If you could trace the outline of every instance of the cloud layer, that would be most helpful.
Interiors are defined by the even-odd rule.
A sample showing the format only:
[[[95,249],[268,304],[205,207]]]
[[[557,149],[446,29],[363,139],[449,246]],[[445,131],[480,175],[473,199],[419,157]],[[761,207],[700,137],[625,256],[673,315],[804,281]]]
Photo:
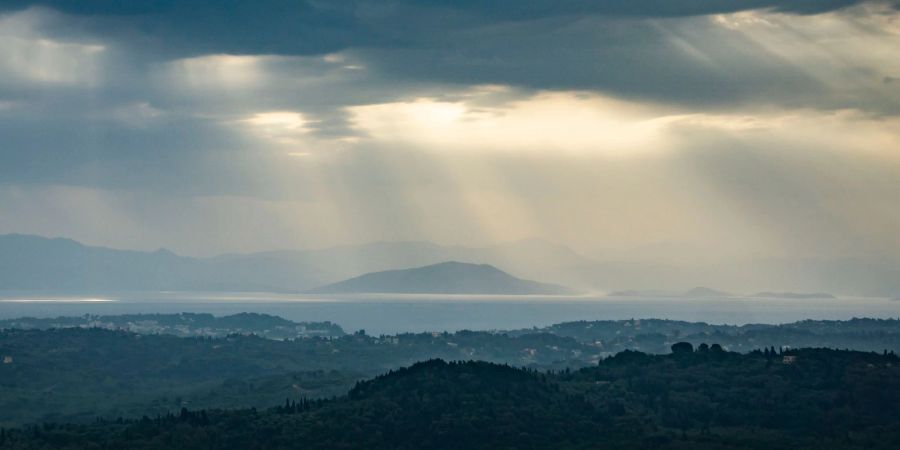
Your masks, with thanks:
[[[825,1],[532,1],[508,2],[237,2],[226,8],[219,2],[4,2],[0,28],[0,230],[64,235],[99,244],[145,248],[165,246],[193,254],[423,238],[448,243],[482,244],[533,236],[563,242],[593,254],[626,257],[643,248],[679,248],[654,252],[650,257],[742,258],[762,256],[857,256],[900,259],[900,207],[900,82],[900,16],[895,2]]]

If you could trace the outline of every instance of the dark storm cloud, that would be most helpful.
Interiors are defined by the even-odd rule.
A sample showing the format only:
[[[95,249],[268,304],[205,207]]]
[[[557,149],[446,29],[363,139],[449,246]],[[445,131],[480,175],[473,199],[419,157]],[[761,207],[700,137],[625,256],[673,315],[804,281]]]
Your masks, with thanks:
[[[724,241],[738,253],[762,242],[772,248],[881,249],[896,256],[897,141],[900,109],[898,51],[895,2],[734,0],[481,1],[61,1],[0,0],[0,219],[0,230],[86,236],[100,244],[116,233],[149,248],[176,242],[203,253],[240,243],[245,250],[301,237],[314,245],[360,240],[425,238],[460,242],[536,235],[594,246],[623,248],[658,239],[700,243],[717,252]],[[133,237],[135,224],[156,238]],[[809,240],[796,239],[793,232],[807,228]],[[844,186],[854,186],[855,195],[841,194]],[[674,224],[662,234],[655,223]]]
[[[504,23],[570,17],[603,16],[645,18],[685,17],[759,9],[768,9],[795,14],[813,14],[836,10],[864,2],[860,0],[627,0],[591,1],[580,0],[420,1],[304,1],[272,0],[254,1],[167,0],[150,2],[126,2],[110,0],[49,0],[41,1],[13,0],[3,4],[7,11],[34,6],[48,7],[81,18],[68,29],[55,30],[61,33],[86,30],[132,40],[133,44],[153,47],[158,52],[172,56],[219,53],[307,55],[328,53],[354,47],[396,48],[426,46],[444,33]]]
[[[506,98],[490,97],[491,107],[544,90],[594,91],[622,98],[676,105],[690,111],[773,104],[785,108],[859,108],[891,113],[900,110],[894,99],[875,90],[836,93],[820,77],[834,68],[802,66],[745,35],[714,23],[704,15],[763,9],[784,12],[788,21],[859,4],[858,0],[786,1],[763,0],[461,1],[219,1],[171,0],[147,2],[50,0],[37,2],[13,0],[0,3],[0,8],[26,25],[23,39],[0,42],[16,48],[8,52],[36,67],[28,71],[0,61],[0,129],[5,141],[0,151],[0,183],[62,184],[125,188],[241,193],[255,188],[252,172],[264,172],[271,156],[260,149],[272,143],[249,135],[244,120],[261,111],[290,111],[304,114],[311,136],[325,140],[363,136],[352,124],[346,107],[428,98],[460,102],[471,85],[494,84],[510,87]],[[246,85],[215,85],[228,70],[215,67],[192,75],[190,58],[224,54],[252,56],[248,66],[260,71],[260,80]],[[45,39],[103,47],[102,51],[48,48]],[[59,55],[91,54],[62,66]],[[893,73],[870,75],[879,86],[885,86]],[[93,62],[97,70],[69,77]],[[141,117],[142,109],[159,111],[159,117]],[[48,72],[67,82],[46,81]],[[308,148],[277,149],[302,154]],[[320,57],[338,52],[336,60]]]
[[[626,0],[592,1],[574,0],[488,1],[294,1],[280,0],[215,2],[194,0],[142,2],[45,0],[40,2],[16,1],[4,3],[9,10],[39,5],[65,13],[68,17],[42,29],[43,33],[65,37],[90,35],[123,47],[124,51],[150,62],[208,54],[322,55],[337,52],[355,54],[368,68],[366,84],[388,77],[398,83],[505,84],[527,89],[575,89],[604,91],[613,95],[692,105],[751,103],[757,99],[836,107],[822,92],[819,80],[804,67],[797,67],[754,42],[693,17],[712,14],[764,9],[799,15],[829,12],[866,2],[861,0]],[[335,107],[321,108],[323,134],[346,130]],[[842,99],[841,107],[858,107]]]
[[[732,103],[762,98],[785,98],[812,97],[821,90],[817,81],[802,69],[760,48],[756,43],[712,27],[705,21],[697,23],[640,21],[603,18],[587,18],[569,22],[553,21],[524,23],[489,29],[473,30],[451,34],[440,43],[441,51],[420,48],[374,49],[366,51],[371,64],[380,71],[398,79],[428,79],[452,83],[475,84],[481,83],[508,84],[533,89],[559,89],[598,90],[618,96],[689,105],[702,105]],[[721,39],[698,36],[700,28],[712,35],[722,34]],[[721,45],[727,39],[730,45]]]

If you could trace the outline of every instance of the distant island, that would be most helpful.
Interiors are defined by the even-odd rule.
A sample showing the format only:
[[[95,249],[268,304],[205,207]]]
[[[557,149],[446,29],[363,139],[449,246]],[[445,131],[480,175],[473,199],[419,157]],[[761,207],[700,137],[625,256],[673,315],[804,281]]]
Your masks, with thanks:
[[[806,293],[784,292],[760,292],[749,296],[750,297],[770,298],[789,299],[836,299],[834,295],[826,293]]]
[[[726,292],[713,289],[706,287],[696,287],[684,293],[682,296],[687,297],[729,297],[733,296],[733,294]]]
[[[562,295],[575,293],[571,289],[561,286],[517,278],[493,266],[486,264],[474,264],[451,261],[410,269],[392,270],[369,273],[315,289],[309,292],[318,294],[369,293],[447,294],[527,295]]]

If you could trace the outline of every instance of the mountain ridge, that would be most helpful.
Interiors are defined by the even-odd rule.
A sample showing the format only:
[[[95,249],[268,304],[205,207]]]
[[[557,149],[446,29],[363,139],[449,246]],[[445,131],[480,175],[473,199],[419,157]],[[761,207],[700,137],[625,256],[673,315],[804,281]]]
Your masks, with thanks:
[[[537,279],[591,292],[651,292],[680,293],[695,286],[716,285],[730,292],[829,292],[837,296],[895,297],[900,290],[900,265],[889,260],[790,258],[733,261],[711,265],[675,265],[639,260],[597,260],[586,257],[565,246],[537,239],[529,239],[481,247],[442,245],[425,241],[376,242],[369,244],[339,246],[308,250],[280,250],[245,254],[231,253],[208,257],[183,256],[166,249],[154,251],[122,250],[86,245],[64,237],[49,238],[24,234],[0,234],[0,291],[55,291],[69,293],[94,293],[116,291],[260,291],[298,293],[365,273],[398,268],[407,268],[452,261],[492,265],[526,279]]]
[[[281,250],[242,254],[229,253],[208,257],[181,256],[165,248],[154,251],[124,250],[88,245],[63,237],[46,237],[24,234],[0,234],[0,290],[87,292],[179,290],[188,291],[261,291],[298,293],[365,273],[400,268],[417,267],[452,260],[478,264],[487,263],[529,277],[547,272],[549,265],[564,267],[581,264],[588,260],[564,246],[543,242],[538,246],[534,240],[510,243],[485,248],[446,246],[425,241],[377,242],[359,245],[347,245],[308,250]],[[542,260],[540,265],[532,265],[527,261]]]

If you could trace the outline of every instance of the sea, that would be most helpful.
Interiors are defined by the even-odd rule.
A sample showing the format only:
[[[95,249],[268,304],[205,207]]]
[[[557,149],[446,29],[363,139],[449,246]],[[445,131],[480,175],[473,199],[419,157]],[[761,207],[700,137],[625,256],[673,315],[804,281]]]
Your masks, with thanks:
[[[853,318],[900,318],[900,300],[857,297],[802,299],[729,297],[686,298],[682,297],[540,296],[426,295],[406,295],[386,294],[329,296],[270,293],[201,293],[189,292],[114,293],[88,296],[18,294],[0,292],[0,319],[32,317],[198,312],[220,316],[244,312],[265,313],[296,321],[332,321],[350,332],[361,330],[373,335],[413,332],[434,332],[468,330],[508,330],[546,326],[567,321],[641,319],[654,318],[738,325],[753,323],[779,324],[808,319],[846,320]]]

